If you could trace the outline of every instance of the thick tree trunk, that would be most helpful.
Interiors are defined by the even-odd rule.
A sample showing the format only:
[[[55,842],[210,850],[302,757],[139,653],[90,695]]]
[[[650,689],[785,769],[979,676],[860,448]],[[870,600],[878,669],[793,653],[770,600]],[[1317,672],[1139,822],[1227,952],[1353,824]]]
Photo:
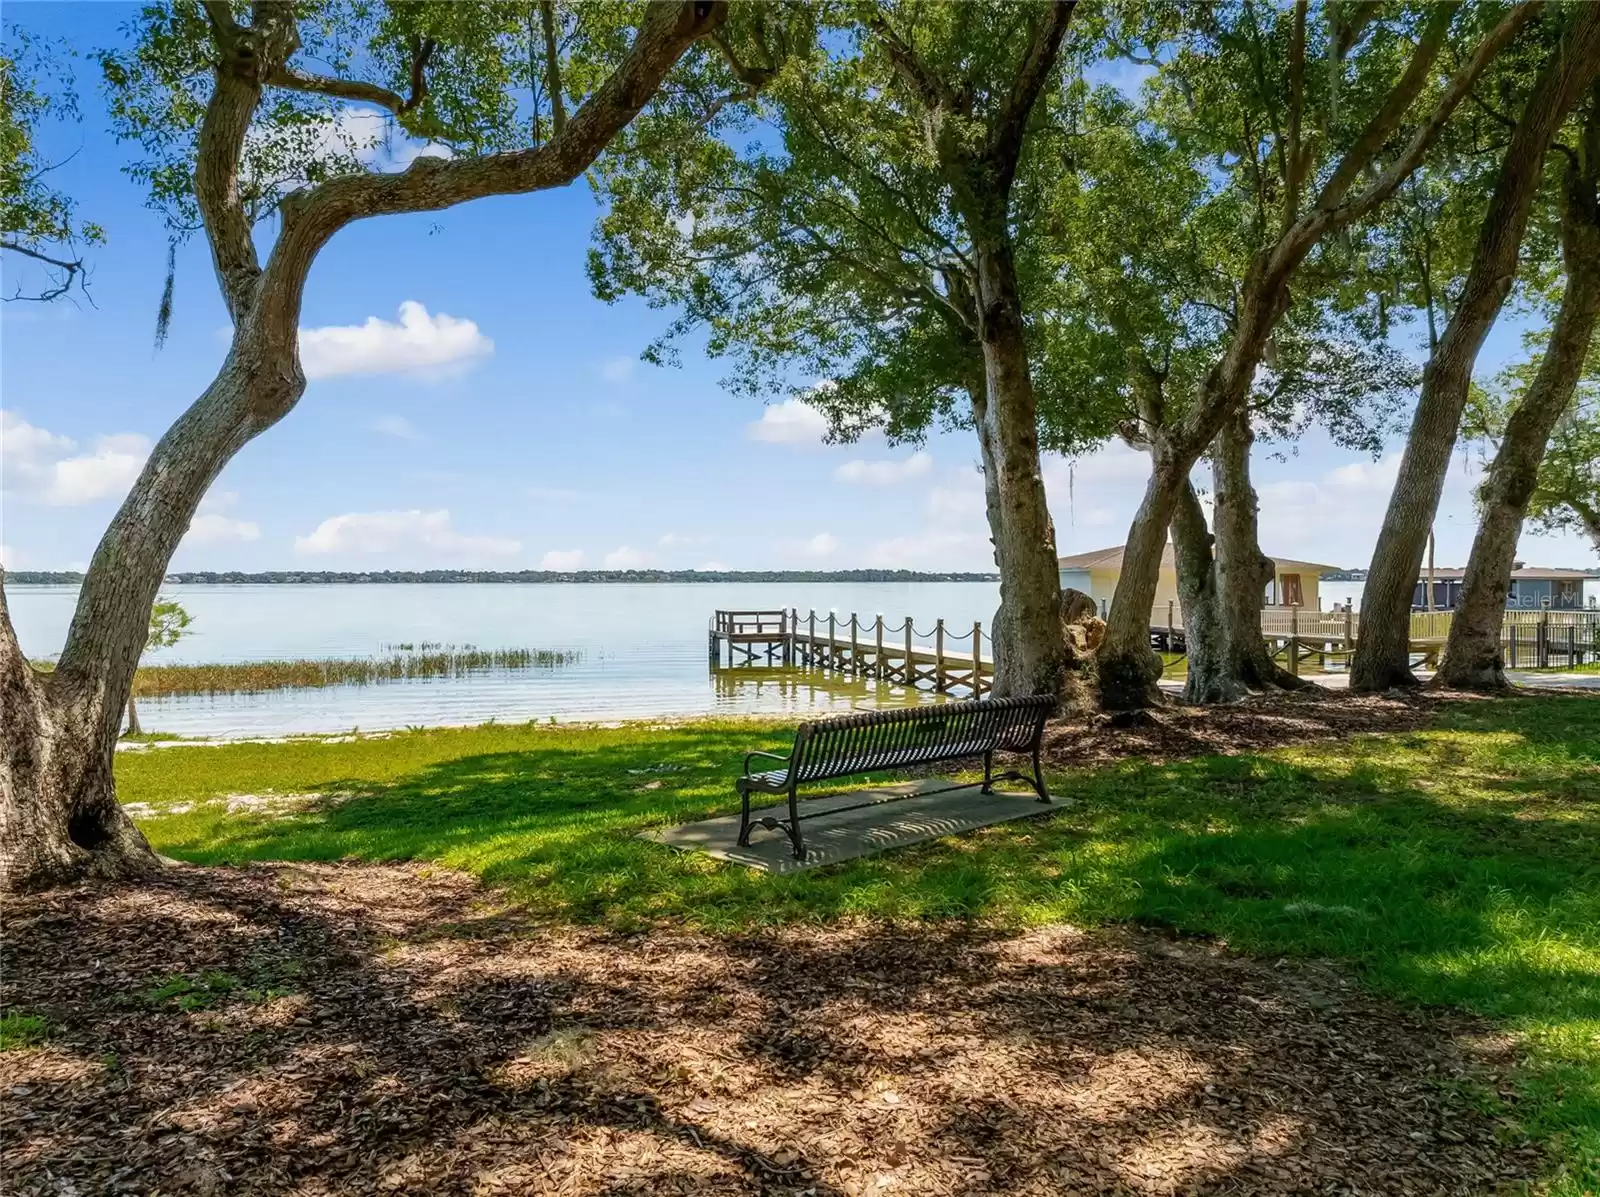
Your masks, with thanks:
[[[1260,550],[1258,531],[1258,499],[1250,477],[1250,457],[1253,438],[1248,410],[1239,410],[1224,425],[1213,445],[1217,587],[1223,620],[1227,670],[1234,686],[1254,691],[1304,688],[1312,684],[1291,674],[1272,660],[1260,630],[1266,590],[1274,575],[1273,561]]]
[[[1063,698],[1073,689],[1072,666],[1062,628],[1058,562],[1053,525],[1047,504],[1039,456],[1037,404],[1030,373],[1017,280],[1009,245],[979,249],[976,297],[979,314],[979,336],[985,371],[985,411],[979,435],[985,454],[985,467],[994,477],[991,519],[1001,583],[1001,610],[997,615],[995,696],[1053,694]]]
[[[1575,393],[1600,311],[1600,210],[1597,206],[1593,158],[1600,146],[1590,146],[1585,170],[1570,170],[1562,224],[1564,254],[1567,276],[1563,297],[1540,368],[1508,422],[1501,444],[1479,496],[1482,514],[1465,574],[1461,600],[1453,619],[1435,684],[1457,688],[1496,689],[1507,685],[1500,642],[1506,594],[1527,506],[1537,484],[1540,465],[1553,429]]]
[[[1187,654],[1187,677],[1184,694],[1185,701],[1198,705],[1236,701],[1244,692],[1232,675],[1226,641],[1224,617],[1213,550],[1214,541],[1201,504],[1192,484],[1187,479],[1182,487],[1171,524]]]
[[[0,738],[0,888],[10,891],[41,888],[79,877],[130,877],[150,872],[158,863],[143,836],[125,815],[115,797],[112,769],[115,738],[98,735],[92,696],[52,675],[33,670],[23,654],[11,623],[3,588],[0,584],[0,707],[4,712],[5,731]]]
[[[1543,158],[1553,135],[1600,70],[1600,4],[1579,7],[1556,59],[1546,68],[1528,100],[1503,157],[1496,188],[1486,210],[1472,264],[1452,316],[1425,371],[1420,398],[1363,593],[1360,636],[1352,664],[1351,688],[1366,692],[1418,685],[1410,667],[1410,608],[1426,544],[1442,490],[1478,352],[1514,282],[1519,248],[1541,178]]]
[[[1005,577],[999,548],[1003,533],[1004,517],[1000,497],[999,475],[991,428],[988,421],[988,404],[983,381],[968,384],[973,423],[979,445],[984,487],[985,512],[996,570]],[[996,693],[1017,693],[1013,664],[1019,655],[1013,648],[1016,632],[1003,601],[1002,584],[1002,603],[995,611],[990,624]]]

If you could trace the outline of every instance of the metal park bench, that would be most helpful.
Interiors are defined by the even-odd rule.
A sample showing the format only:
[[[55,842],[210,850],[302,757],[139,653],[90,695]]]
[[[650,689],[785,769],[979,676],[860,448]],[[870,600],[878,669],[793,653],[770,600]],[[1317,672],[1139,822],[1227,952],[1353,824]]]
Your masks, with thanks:
[[[796,794],[800,784],[831,780],[869,772],[982,757],[985,768],[980,792],[991,793],[995,780],[1027,781],[1042,803],[1051,801],[1039,766],[1043,726],[1058,701],[1049,695],[991,700],[975,700],[872,712],[801,724],[789,756],[755,751],[745,756],[744,774],[736,783],[743,802],[738,846],[748,846],[751,829],[751,794],[788,794],[788,819],[765,817],[755,821],[768,829],[785,828],[797,859],[806,859]],[[1016,771],[995,775],[992,762],[996,751],[1032,754],[1032,777]],[[782,767],[752,773],[751,762],[760,757],[780,762]]]

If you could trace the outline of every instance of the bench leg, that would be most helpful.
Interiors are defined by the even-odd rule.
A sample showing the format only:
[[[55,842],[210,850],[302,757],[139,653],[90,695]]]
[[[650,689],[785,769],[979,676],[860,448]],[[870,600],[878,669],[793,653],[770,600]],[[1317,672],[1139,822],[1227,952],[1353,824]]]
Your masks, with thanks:
[[[750,813],[750,795],[748,790],[741,790],[742,805],[740,829],[737,840],[737,847],[748,847],[751,830]]]
[[[788,795],[789,817],[787,830],[793,846],[793,854],[796,860],[806,860],[806,851],[800,829],[800,818],[798,813],[796,788],[791,786]]]
[[[980,793],[985,795],[992,794],[994,781],[993,768],[993,750],[984,753],[984,777]]]
[[[1032,781],[1040,802],[1050,804],[1051,798],[1041,770],[1041,750],[1037,742],[1032,752],[1033,777]]]

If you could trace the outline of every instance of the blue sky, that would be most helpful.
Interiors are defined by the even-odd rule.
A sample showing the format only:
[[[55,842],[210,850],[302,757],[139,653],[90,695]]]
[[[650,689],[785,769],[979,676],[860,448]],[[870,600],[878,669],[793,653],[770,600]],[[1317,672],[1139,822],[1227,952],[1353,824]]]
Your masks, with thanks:
[[[607,306],[591,297],[583,266],[597,205],[582,182],[562,191],[482,201],[438,215],[368,221],[340,233],[313,268],[302,321],[309,386],[296,411],[237,455],[214,489],[174,562],[174,569],[343,569],[431,567],[992,568],[970,434],[937,435],[919,450],[871,440],[852,446],[821,445],[819,420],[795,403],[773,409],[723,392],[719,364],[690,349],[677,369],[657,369],[636,359],[668,318],[634,301]],[[158,354],[151,340],[167,251],[162,223],[120,169],[130,153],[108,136],[91,64],[79,64],[84,122],[46,130],[46,151],[65,162],[55,176],[110,239],[92,254],[91,304],[6,304],[0,316],[0,398],[6,411],[0,557],[9,568],[81,568],[150,445],[209,382],[226,351],[225,316],[201,241],[180,249],[172,337]],[[1258,458],[1264,548],[1270,553],[1354,566],[1368,562],[1399,451],[1376,463],[1309,437],[1288,462]],[[1120,543],[1143,489],[1144,459],[1111,447],[1074,464],[1051,458],[1045,472],[1063,554]],[[112,42],[134,8],[118,4],[11,4],[6,19],[86,51]],[[1466,454],[1458,453],[1437,526],[1440,565],[1465,562],[1473,527]],[[1597,564],[1583,540],[1525,536],[1520,555],[1534,564]],[[1494,335],[1479,365],[1487,375],[1518,350],[1518,327],[1508,324]]]

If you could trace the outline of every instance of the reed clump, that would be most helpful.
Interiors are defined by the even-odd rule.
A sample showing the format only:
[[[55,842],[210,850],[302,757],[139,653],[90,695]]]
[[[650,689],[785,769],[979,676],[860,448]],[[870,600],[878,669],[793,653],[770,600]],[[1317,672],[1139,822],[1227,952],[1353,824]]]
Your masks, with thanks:
[[[140,666],[134,679],[133,692],[136,699],[206,694],[256,693],[277,690],[380,683],[416,679],[456,678],[493,672],[560,668],[582,659],[578,651],[517,648],[486,650],[470,646],[423,645],[386,646],[387,652],[367,658],[286,659],[214,664],[176,664]]]

